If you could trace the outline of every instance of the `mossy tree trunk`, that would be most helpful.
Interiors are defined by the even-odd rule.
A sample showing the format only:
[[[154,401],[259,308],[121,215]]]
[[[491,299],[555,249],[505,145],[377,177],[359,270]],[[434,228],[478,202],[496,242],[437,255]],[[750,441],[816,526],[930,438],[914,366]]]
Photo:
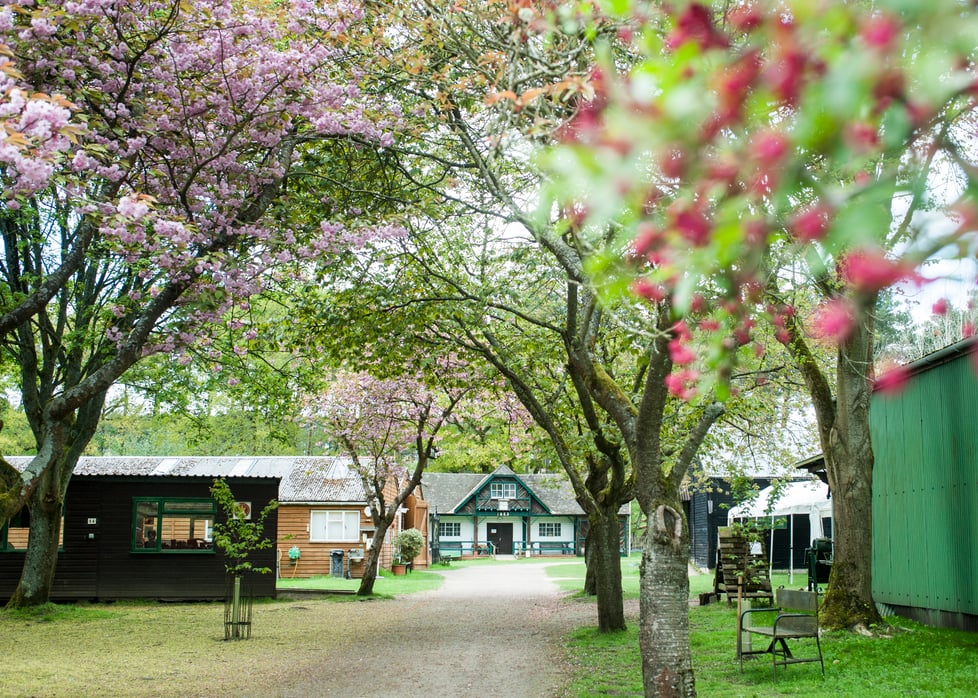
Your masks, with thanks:
[[[588,517],[590,522],[586,554],[590,555],[589,573],[593,572],[598,611],[598,627],[601,632],[624,630],[626,626],[622,596],[621,560],[620,553],[620,525],[617,511],[619,506],[615,505],[602,507],[598,512]]]
[[[822,612],[823,626],[837,629],[867,627],[883,623],[872,597],[872,485],[873,455],[869,424],[869,411],[873,385],[874,301],[865,299],[864,314],[847,339],[837,347],[835,389],[834,395],[829,381],[807,343],[801,328],[792,320],[786,325],[792,337],[788,347],[812,397],[833,503],[833,564]]]
[[[49,411],[30,408],[38,403],[27,402],[28,417],[38,442],[38,454],[28,468],[38,473],[25,488],[30,515],[29,542],[24,564],[18,585],[7,604],[8,608],[37,606],[48,602],[53,587],[61,536],[62,515],[69,481],[80,456],[95,432],[105,397],[105,392],[99,392],[76,411],[60,418],[52,418]]]

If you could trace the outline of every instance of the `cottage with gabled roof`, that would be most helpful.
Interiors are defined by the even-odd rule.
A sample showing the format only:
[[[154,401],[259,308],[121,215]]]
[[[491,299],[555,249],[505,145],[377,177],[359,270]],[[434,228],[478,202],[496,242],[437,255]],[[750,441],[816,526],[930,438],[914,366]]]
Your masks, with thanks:
[[[536,556],[583,555],[588,526],[587,516],[577,502],[569,481],[563,473],[517,474],[504,464],[488,475],[476,473],[425,473],[422,482],[431,517],[432,559],[496,555]],[[628,527],[629,507],[625,504],[619,513],[622,526],[622,555],[629,554]]]
[[[346,457],[324,457],[295,458],[280,485],[278,541],[280,574],[284,577],[293,578],[327,575],[359,578],[363,575],[367,549],[373,544],[374,525],[370,513],[370,504],[360,476],[351,468],[352,460]],[[428,534],[427,505],[419,489],[404,504],[402,514],[387,533],[380,559],[380,567],[389,567],[393,558],[392,538],[400,531],[409,528],[418,528],[427,541]],[[414,567],[427,567],[430,562],[427,547],[413,562]],[[388,482],[386,496],[392,500],[400,483]]]

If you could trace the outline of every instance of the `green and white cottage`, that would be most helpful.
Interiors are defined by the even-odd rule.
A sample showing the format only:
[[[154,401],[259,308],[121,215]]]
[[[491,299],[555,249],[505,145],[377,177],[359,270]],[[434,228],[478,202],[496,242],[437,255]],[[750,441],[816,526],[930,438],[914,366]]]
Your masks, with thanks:
[[[589,520],[577,502],[571,485],[566,475],[553,473],[517,474],[504,464],[488,475],[477,473],[425,473],[422,480],[423,495],[429,506],[432,559],[491,555],[540,556],[584,555]],[[624,504],[620,511],[622,555],[629,555],[629,506]]]

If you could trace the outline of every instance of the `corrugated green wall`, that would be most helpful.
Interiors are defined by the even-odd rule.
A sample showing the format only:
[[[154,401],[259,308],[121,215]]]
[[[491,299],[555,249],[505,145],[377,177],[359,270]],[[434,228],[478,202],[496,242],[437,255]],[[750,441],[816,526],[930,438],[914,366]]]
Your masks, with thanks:
[[[874,395],[871,410],[871,428],[875,455],[873,519],[873,593],[876,601],[889,604],[978,615],[978,377],[973,359],[966,355],[936,366],[914,376],[906,389],[894,396]]]

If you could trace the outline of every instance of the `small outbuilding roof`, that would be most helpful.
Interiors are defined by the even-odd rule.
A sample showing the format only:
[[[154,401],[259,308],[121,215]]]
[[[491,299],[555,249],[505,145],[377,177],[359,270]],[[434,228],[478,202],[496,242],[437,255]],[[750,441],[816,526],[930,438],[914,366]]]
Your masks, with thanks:
[[[249,457],[245,456],[195,457],[106,457],[82,456],[72,474],[78,476],[125,477],[280,478],[278,499],[280,503],[340,503],[365,504],[367,500],[360,477],[350,467],[351,459],[342,457],[320,456]],[[5,459],[15,468],[22,470],[28,466],[33,457],[23,456]]]

